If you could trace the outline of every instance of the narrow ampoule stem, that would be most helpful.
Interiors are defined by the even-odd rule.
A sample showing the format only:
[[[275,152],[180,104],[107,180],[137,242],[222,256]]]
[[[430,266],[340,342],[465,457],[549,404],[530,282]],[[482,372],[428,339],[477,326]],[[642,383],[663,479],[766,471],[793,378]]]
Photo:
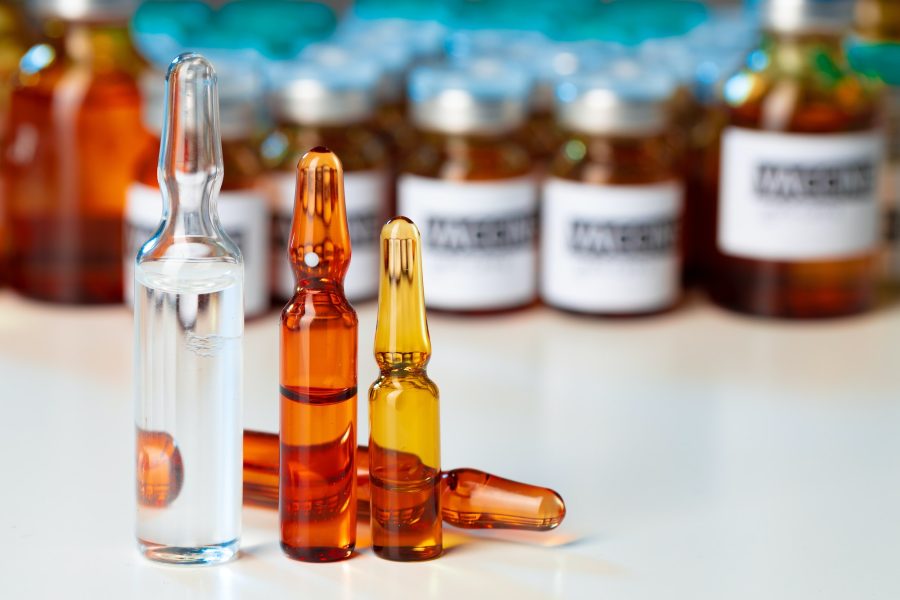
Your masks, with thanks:
[[[215,200],[221,187],[223,176],[223,160],[218,105],[217,77],[211,64],[202,55],[189,53],[176,58],[177,68],[171,68],[167,74],[167,95],[157,174],[164,200],[163,221],[173,234],[180,237],[212,235],[219,228]]]
[[[475,529],[509,529],[533,531],[551,531],[562,523],[566,512],[564,501],[558,493],[548,488],[514,481],[472,468],[460,468],[440,472],[441,515],[444,523],[460,528]],[[244,430],[244,504],[267,508],[278,508],[279,453],[278,434]],[[180,485],[179,475],[182,469],[180,458],[166,440],[148,435],[145,440],[148,469],[153,469],[154,476],[141,498],[142,503],[156,503],[169,501],[176,496]],[[358,446],[357,450],[356,471],[358,516],[370,516],[370,484],[367,446]]]
[[[383,227],[381,235],[381,272],[378,319],[375,338],[375,354],[381,373],[370,389],[369,398],[370,426],[369,463],[373,549],[382,558],[400,561],[428,560],[442,553],[442,525],[440,501],[440,446],[438,389],[425,372],[431,351],[426,319],[422,278],[421,239],[418,229],[408,218],[396,217]]]
[[[282,549],[289,557],[308,562],[326,562],[349,558],[355,547],[357,512],[356,468],[357,410],[357,316],[344,295],[343,284],[351,253],[340,160],[326,148],[318,147],[305,154],[298,164],[296,197],[288,253],[296,281],[295,293],[281,315],[280,402],[279,505]]]

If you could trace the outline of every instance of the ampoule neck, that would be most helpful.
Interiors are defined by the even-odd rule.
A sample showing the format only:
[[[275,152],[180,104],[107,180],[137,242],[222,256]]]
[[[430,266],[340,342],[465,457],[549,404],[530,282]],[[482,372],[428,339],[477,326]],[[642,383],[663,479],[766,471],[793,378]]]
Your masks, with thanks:
[[[426,374],[426,368],[430,358],[430,354],[419,352],[400,353],[384,352],[375,352],[375,358],[382,375],[401,376],[421,376]]]

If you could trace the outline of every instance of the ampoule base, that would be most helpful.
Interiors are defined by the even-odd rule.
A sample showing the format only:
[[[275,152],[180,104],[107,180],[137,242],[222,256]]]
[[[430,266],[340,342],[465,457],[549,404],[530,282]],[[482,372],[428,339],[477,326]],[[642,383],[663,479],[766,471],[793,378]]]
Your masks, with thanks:
[[[281,547],[284,553],[290,558],[304,562],[312,562],[317,563],[341,561],[350,558],[353,554],[355,544],[339,547],[293,547],[282,542]]]
[[[373,550],[377,556],[383,559],[400,562],[407,562],[431,560],[440,557],[443,551],[442,545],[428,546],[383,546],[373,545]]]
[[[142,554],[147,558],[154,561],[182,565],[213,565],[227,562],[237,557],[240,542],[239,537],[235,539],[221,544],[196,547],[183,547],[163,545],[138,539],[139,547]]]

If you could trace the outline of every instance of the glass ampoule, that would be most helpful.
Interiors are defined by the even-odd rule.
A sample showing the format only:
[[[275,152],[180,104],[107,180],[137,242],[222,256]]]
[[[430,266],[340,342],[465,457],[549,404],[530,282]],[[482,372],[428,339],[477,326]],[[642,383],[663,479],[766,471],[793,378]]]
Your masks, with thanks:
[[[355,461],[357,438],[357,359],[358,323],[356,314],[344,294],[343,283],[351,258],[351,241],[347,223],[341,165],[336,155],[324,147],[316,147],[303,156],[297,167],[296,198],[288,252],[296,283],[294,294],[281,314],[280,399],[280,472],[279,483],[281,546],[288,557],[309,562],[330,562],[350,557],[355,547],[357,516]]]
[[[382,558],[399,561],[417,561],[438,557],[442,551],[442,521],[440,503],[440,436],[438,388],[428,377],[425,369],[432,353],[426,318],[422,272],[422,243],[417,227],[405,217],[397,217],[386,223],[381,232],[381,276],[374,350],[380,374],[369,390],[370,437],[368,458],[369,466],[372,538],[374,552]]]
[[[879,94],[847,66],[841,41],[852,20],[852,4],[843,0],[767,0],[762,7],[765,34],[761,45],[749,54],[745,68],[725,81],[723,91],[728,123],[722,135],[714,276],[708,285],[713,299],[721,305],[742,312],[775,317],[802,318],[830,317],[866,311],[874,302],[875,256],[879,240],[877,186],[884,141],[879,125]]]
[[[535,302],[537,289],[536,219],[538,203],[537,184],[530,155],[519,136],[528,114],[527,99],[531,88],[529,76],[515,65],[485,60],[471,67],[422,67],[412,73],[409,88],[412,118],[420,133],[420,147],[405,158],[398,184],[398,212],[422,225],[422,253],[430,268],[425,273],[426,302],[429,308],[461,313],[495,312],[524,307]]]
[[[199,54],[182,54],[168,67],[165,118],[159,161],[159,176],[166,207],[159,229],[138,253],[135,268],[135,420],[137,431],[137,536],[142,553],[150,559],[181,564],[219,563],[235,557],[241,530],[243,267],[240,250],[221,228],[216,211],[216,198],[222,179],[222,160],[215,73],[211,64]],[[181,477],[177,486],[160,485],[161,459],[176,455]]]
[[[331,46],[329,53],[320,52],[281,70],[268,98],[277,125],[262,144],[262,152],[271,170],[268,179],[274,198],[273,269],[275,273],[274,295],[284,301],[293,295],[295,286],[294,273],[284,253],[291,230],[297,160],[310,148],[324,145],[340,156],[343,166],[347,217],[354,257],[346,276],[344,290],[348,298],[353,302],[372,299],[377,295],[378,275],[378,229],[388,216],[391,181],[389,170],[389,152],[382,136],[374,124],[379,73],[376,63]]]
[[[671,307],[680,299],[681,246],[680,231],[683,208],[683,185],[679,176],[671,141],[673,126],[669,109],[676,85],[665,73],[635,66],[634,70],[573,78],[559,85],[556,106],[557,122],[566,135],[544,183],[541,234],[541,297],[547,304],[570,311],[615,316],[656,313]]]
[[[240,63],[226,57],[207,57],[215,62],[220,103],[220,119],[224,172],[221,189],[216,203],[220,223],[227,234],[239,247],[244,260],[244,311],[247,318],[258,317],[270,310],[270,215],[268,198],[262,182],[263,166],[255,140],[256,110],[261,97],[261,81]],[[128,189],[125,213],[126,281],[130,280],[134,254],[159,225],[163,209],[156,174],[156,167],[162,124],[163,89],[158,84],[159,78],[144,77],[141,81],[143,96],[143,121],[150,138]],[[125,298],[127,304],[132,303],[130,283],[126,283]]]
[[[518,529],[534,531],[548,531],[557,527],[565,517],[565,505],[559,494],[548,488],[513,481],[474,469],[458,468],[440,473],[441,513],[444,523],[463,528],[484,529]],[[277,434],[244,430],[244,504],[277,509],[279,480],[279,443]],[[164,441],[148,438],[147,443],[158,457],[160,484],[152,491],[163,496],[172,493],[170,489],[177,489],[181,466],[180,457]],[[370,517],[370,488],[368,447],[358,445],[356,467],[358,516]]]
[[[131,45],[126,22],[134,3],[129,0],[41,0],[34,3],[46,41],[29,49],[16,73],[2,153],[12,247],[9,284],[24,295],[53,302],[86,303],[120,302],[122,298],[123,215],[126,191],[148,136],[141,126],[140,95],[136,79],[144,64]]]

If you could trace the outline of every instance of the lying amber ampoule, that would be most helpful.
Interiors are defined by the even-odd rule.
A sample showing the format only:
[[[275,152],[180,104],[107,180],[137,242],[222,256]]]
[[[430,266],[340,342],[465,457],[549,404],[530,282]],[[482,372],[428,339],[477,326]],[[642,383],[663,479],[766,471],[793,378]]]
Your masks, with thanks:
[[[425,368],[430,357],[431,347],[427,326],[422,281],[421,238],[415,225],[404,217],[398,217],[386,223],[381,232],[381,275],[374,351],[380,374],[369,390],[370,442],[369,466],[373,549],[382,558],[401,561],[428,560],[442,553],[442,538],[439,483],[440,459],[439,408],[437,386],[428,378]]]
[[[548,531],[556,528],[565,517],[565,505],[561,497],[553,490],[509,480],[474,469],[462,468],[441,472],[440,477],[441,511],[443,522],[460,528],[481,529],[513,529],[537,531]],[[276,508],[278,504],[278,438],[277,434],[244,430],[244,503],[269,508]],[[368,459],[368,447],[358,446],[356,466],[358,511],[360,516],[369,515],[370,497]],[[154,478],[155,487],[147,487],[148,501],[152,501],[171,489]],[[159,458],[158,443],[155,438],[148,438],[148,458]],[[155,461],[156,469],[148,470],[148,475],[161,473],[161,461]],[[175,454],[171,453],[173,470],[181,469]]]
[[[335,155],[324,147],[316,147],[305,155],[298,164],[297,191],[288,253],[297,283],[294,295],[281,314],[281,356],[280,505],[281,547],[288,556],[304,561],[325,562],[350,557],[355,546],[356,520],[356,480],[355,475],[357,388],[357,316],[344,295],[343,282],[350,261],[350,242],[345,207],[341,164]]]

